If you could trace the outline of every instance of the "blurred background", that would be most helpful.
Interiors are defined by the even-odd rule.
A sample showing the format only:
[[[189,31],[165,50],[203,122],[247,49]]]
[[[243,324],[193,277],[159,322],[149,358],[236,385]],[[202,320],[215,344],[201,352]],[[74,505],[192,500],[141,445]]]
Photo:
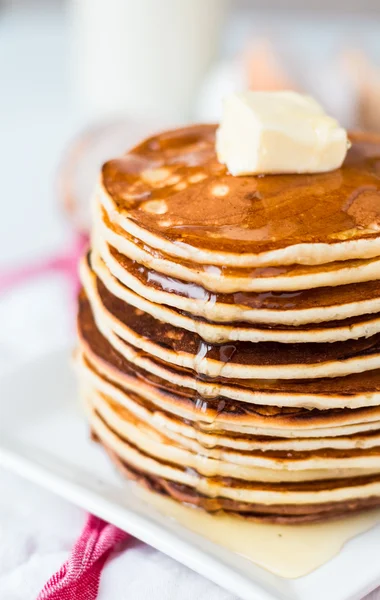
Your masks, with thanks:
[[[1,158],[0,281],[0,355],[5,363],[14,355],[26,355],[67,340],[72,334],[72,316],[67,309],[75,294],[75,259],[85,243],[89,220],[88,205],[99,165],[107,158],[122,152],[143,136],[161,128],[192,121],[218,121],[223,96],[236,89],[290,89],[311,93],[346,126],[380,131],[380,4],[379,0],[135,0],[0,0],[0,150]],[[23,334],[28,320],[28,336]],[[20,333],[24,340],[20,350]]]

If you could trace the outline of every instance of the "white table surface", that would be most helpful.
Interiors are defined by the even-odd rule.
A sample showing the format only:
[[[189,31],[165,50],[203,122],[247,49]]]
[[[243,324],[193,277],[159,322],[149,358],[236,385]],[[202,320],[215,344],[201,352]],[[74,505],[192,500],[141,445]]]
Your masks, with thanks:
[[[54,174],[62,150],[78,126],[78,120],[68,108],[69,102],[64,64],[65,39],[62,15],[45,4],[41,12],[0,14],[0,79],[2,86],[0,97],[0,163],[2,167],[1,181],[0,266],[15,265],[61,248],[68,238],[67,226],[56,208],[54,189]],[[33,600],[47,579],[59,568],[80,531],[85,517],[82,511],[57,497],[0,469],[0,599],[5,600]],[[67,310],[69,292],[64,281],[54,276],[25,285],[0,298],[0,372],[30,357],[67,343],[73,337],[73,321]],[[153,549],[136,542],[131,548],[108,563],[102,576],[99,600],[145,599],[154,600],[236,600],[228,593]],[[367,599],[380,600],[380,591]]]

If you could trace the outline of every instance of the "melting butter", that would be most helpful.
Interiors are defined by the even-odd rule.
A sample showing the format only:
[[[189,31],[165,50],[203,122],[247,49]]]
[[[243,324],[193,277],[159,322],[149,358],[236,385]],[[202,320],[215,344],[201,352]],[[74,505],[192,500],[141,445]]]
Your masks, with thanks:
[[[242,518],[225,515],[213,515],[199,509],[187,507],[171,499],[137,487],[137,494],[165,515],[174,519],[189,529],[234,552],[275,574],[287,578],[297,578],[305,575],[321,566],[337,555],[347,541],[371,528],[380,521],[380,510],[372,510],[358,515],[324,523],[297,525],[281,525],[251,522]]]
[[[233,176],[267,173],[313,173],[331,171],[341,166],[346,155],[349,145],[346,132],[336,120],[326,114],[321,106],[313,98],[290,91],[277,91],[273,92],[257,91],[249,91],[241,93],[235,93],[226,98],[221,123],[216,134],[216,148],[218,160],[225,165]]]

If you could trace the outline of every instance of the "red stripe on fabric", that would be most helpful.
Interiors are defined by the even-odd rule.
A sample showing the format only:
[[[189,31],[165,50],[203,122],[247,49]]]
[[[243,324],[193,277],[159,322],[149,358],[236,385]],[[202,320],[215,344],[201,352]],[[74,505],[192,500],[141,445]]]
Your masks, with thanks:
[[[106,561],[112,553],[120,549],[120,545],[131,537],[127,533],[93,515],[89,515],[83,531],[71,550],[70,556],[58,572],[54,574],[41,591],[37,600],[95,600],[97,597],[101,573]]]

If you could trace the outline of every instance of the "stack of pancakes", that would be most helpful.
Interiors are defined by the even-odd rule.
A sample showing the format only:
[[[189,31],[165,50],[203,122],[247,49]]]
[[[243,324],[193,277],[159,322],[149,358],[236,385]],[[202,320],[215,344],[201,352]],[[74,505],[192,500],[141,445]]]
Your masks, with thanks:
[[[82,392],[94,438],[100,441],[122,472],[161,494],[212,511],[222,510],[258,519],[286,522],[304,522],[334,517],[380,504],[380,138],[361,134],[351,134],[352,147],[341,170],[316,175],[231,176],[215,156],[215,127],[203,125],[166,132],[146,140],[123,157],[104,164],[96,199],[91,250],[80,266],[83,288],[80,298],[78,366]]]

